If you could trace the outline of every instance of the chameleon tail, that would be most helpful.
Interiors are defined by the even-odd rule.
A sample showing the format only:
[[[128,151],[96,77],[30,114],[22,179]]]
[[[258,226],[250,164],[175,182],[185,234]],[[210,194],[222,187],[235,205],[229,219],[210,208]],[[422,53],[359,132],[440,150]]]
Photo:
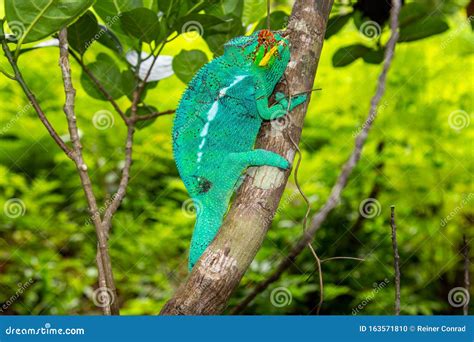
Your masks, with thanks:
[[[205,250],[212,241],[217,233],[222,223],[222,221],[227,209],[226,203],[215,201],[208,201],[213,204],[212,206],[200,205],[198,212],[192,238],[190,252],[188,268],[191,270]],[[195,200],[196,204],[201,203],[203,201]]]

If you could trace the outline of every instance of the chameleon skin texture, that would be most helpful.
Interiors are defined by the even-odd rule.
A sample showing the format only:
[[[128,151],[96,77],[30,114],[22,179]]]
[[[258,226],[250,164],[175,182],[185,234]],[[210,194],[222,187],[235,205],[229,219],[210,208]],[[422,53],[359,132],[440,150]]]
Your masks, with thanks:
[[[201,68],[189,84],[182,97],[175,116],[173,131],[173,152],[179,173],[196,207],[197,216],[190,248],[189,265],[190,270],[216,235],[221,225],[237,182],[245,169],[250,166],[268,165],[285,169],[289,168],[289,163],[285,158],[271,151],[254,149],[255,140],[263,120],[275,119],[284,115],[290,110],[306,100],[306,95],[292,96],[289,107],[284,94],[276,93],[277,104],[268,107],[268,99],[282,76],[290,59],[290,53],[288,41],[278,34],[273,35],[270,31],[262,30],[250,36],[237,37],[226,43],[223,56],[214,59]]]

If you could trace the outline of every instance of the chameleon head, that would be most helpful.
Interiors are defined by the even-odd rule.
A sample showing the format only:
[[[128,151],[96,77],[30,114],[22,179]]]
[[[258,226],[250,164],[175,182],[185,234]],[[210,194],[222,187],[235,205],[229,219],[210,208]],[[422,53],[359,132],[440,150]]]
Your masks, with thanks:
[[[243,54],[245,56],[242,62],[249,63],[249,62],[262,71],[275,68],[283,67],[283,71],[290,59],[290,52],[288,40],[278,33],[274,33],[269,30],[260,30],[249,36],[245,36],[234,38],[225,45],[225,54],[239,54],[240,58]]]

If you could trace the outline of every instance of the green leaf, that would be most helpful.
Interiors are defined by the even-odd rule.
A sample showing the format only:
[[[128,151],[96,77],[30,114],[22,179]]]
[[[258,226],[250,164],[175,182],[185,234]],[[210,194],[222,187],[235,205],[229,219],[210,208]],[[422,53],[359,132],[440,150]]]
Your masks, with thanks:
[[[400,29],[400,33],[399,42],[408,42],[418,40],[434,35],[444,32],[449,29],[449,26],[443,18],[439,17],[427,17],[401,28]]]
[[[245,0],[244,3],[243,13],[242,17],[242,21],[244,24],[246,26],[254,23],[266,15],[267,11],[266,2],[265,0]]]
[[[180,33],[189,32],[189,29],[200,31],[202,31],[198,33],[201,35],[208,29],[219,24],[226,23],[226,21],[213,15],[205,14],[200,14],[194,13],[189,15],[179,18],[175,25],[175,29]],[[229,19],[230,22],[233,19]]]
[[[401,8],[399,18],[399,27],[403,27],[416,21],[421,19],[426,16],[430,15],[430,10],[428,6],[418,3],[412,3],[406,4]]]
[[[74,50],[78,51],[81,55],[85,53],[89,46],[93,43],[95,35],[99,32],[99,28],[97,20],[95,16],[91,11],[87,11],[83,16],[78,19],[75,23],[68,28],[68,40],[69,44]]]
[[[332,36],[340,31],[347,23],[352,16],[353,12],[348,14],[332,16],[328,21],[325,37],[325,39],[329,39]]]
[[[384,58],[384,51],[383,49],[379,50],[372,50],[371,48],[371,50],[364,54],[362,57],[365,62],[371,64],[379,64],[383,62]]]
[[[199,50],[183,50],[177,55],[173,58],[172,66],[175,73],[178,78],[185,83],[188,83],[193,77],[198,70],[206,63],[207,63],[208,59],[205,53]]]
[[[213,53],[217,55],[221,55],[224,51],[224,45],[227,41],[236,36],[244,34],[244,29],[242,23],[240,19],[236,17],[232,17],[232,20],[221,24],[216,25],[204,31],[204,37],[210,49]]]
[[[140,39],[146,43],[150,43],[154,40],[159,37],[160,29],[160,24],[156,13],[146,8],[139,8],[123,13],[120,19],[124,31],[134,37]]]
[[[363,56],[371,50],[370,48],[361,44],[353,44],[355,45],[350,45],[339,49],[335,52],[332,58],[332,62],[334,67],[342,67],[350,64],[359,58]]]
[[[142,0],[112,0],[114,1],[106,0],[101,0],[96,3],[93,7],[97,13],[106,23],[114,17],[128,11],[138,8],[143,7],[143,3]]]
[[[33,42],[44,38],[58,31],[63,27],[73,22],[93,4],[96,0],[31,0],[27,1],[21,0],[5,0],[5,12],[9,27],[14,32],[18,39],[18,47],[23,43]]]
[[[239,16],[238,17],[242,16],[244,4],[244,1],[238,0],[220,0],[215,4],[205,8],[206,13],[217,16],[222,17],[229,15]]]
[[[100,30],[99,31],[99,37],[97,41],[101,44],[107,47],[120,55],[123,53],[123,48],[121,43],[118,37],[110,30],[105,26],[101,25],[99,25]]]
[[[124,77],[119,68],[112,57],[104,53],[100,53],[97,57],[95,62],[87,65],[87,67],[111,96],[113,99],[117,99],[130,92],[130,88],[125,86],[123,80]],[[81,83],[87,94],[94,98],[101,100],[105,100],[105,98],[94,83],[84,71],[81,75]]]
[[[166,15],[169,15],[170,12],[173,7],[174,3],[174,1],[172,0],[159,0],[158,3],[158,9]]]
[[[270,14],[270,22],[271,30],[280,30],[286,28],[289,17],[288,14],[282,11],[276,11]],[[267,21],[266,17],[260,20],[255,29],[255,31],[263,29],[267,29]]]
[[[105,24],[108,29],[115,34],[120,37],[120,42],[127,47],[133,47],[135,43],[131,37],[130,37],[122,30],[120,18],[124,12],[130,11],[136,8],[143,7],[143,0],[101,0],[96,3],[93,7],[96,12]]]

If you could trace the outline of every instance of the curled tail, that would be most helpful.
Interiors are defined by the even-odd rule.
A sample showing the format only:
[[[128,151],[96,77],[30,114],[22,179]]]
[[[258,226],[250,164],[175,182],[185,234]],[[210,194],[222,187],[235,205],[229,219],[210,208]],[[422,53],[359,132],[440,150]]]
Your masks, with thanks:
[[[196,206],[199,208],[193,233],[191,244],[188,268],[191,270],[205,250],[212,241],[217,233],[222,223],[227,207],[227,203],[212,201],[201,201],[198,199],[194,199]],[[206,202],[211,203],[213,204],[207,204]]]

